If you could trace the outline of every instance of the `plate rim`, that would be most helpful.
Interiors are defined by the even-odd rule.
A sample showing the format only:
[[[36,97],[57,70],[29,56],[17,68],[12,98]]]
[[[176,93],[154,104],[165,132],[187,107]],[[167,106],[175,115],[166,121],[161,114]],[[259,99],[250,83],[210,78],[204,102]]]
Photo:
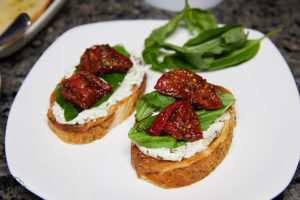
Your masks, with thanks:
[[[135,22],[139,21],[141,22],[145,21],[150,22],[159,22],[163,23],[169,20],[165,20],[153,19],[155,20],[150,19],[142,20],[144,19],[139,19],[137,20],[116,20],[101,22],[97,22],[76,26],[66,31],[60,36],[57,39],[61,38],[61,36],[65,35],[65,34],[75,30],[76,29],[86,27],[84,26],[94,25],[108,23],[106,24],[115,23],[122,23]],[[21,179],[16,178],[11,171],[10,166],[8,163],[8,157],[6,155],[7,164],[9,170],[12,176],[22,185],[27,189],[33,193],[41,197],[47,197],[32,191],[33,190],[22,183]],[[15,102],[19,95],[20,91],[22,91],[24,84],[28,78],[29,76],[29,79],[32,73],[32,70],[30,70],[19,90],[11,106],[11,110],[15,108],[14,107]],[[269,38],[265,38],[268,39],[272,43],[278,52],[282,57],[282,58],[286,65],[289,69],[290,73],[291,73],[291,71],[283,56],[279,51],[277,48]],[[10,123],[11,112],[9,114],[6,127],[5,132],[6,133],[7,133],[7,129]],[[39,62],[42,57],[43,57],[44,53],[39,57],[39,58],[35,64],[33,65],[32,69],[36,69],[35,67]],[[5,134],[5,156],[6,154],[6,144],[7,134]],[[54,41],[44,52],[47,52],[50,47],[56,42]],[[295,87],[296,89],[297,87],[295,80],[292,75],[293,74],[290,74],[294,81]],[[281,193],[289,184],[285,186],[285,188],[276,195],[274,197]],[[250,29],[249,30],[255,31],[262,34],[262,33],[256,30]],[[296,165],[294,172],[294,175],[297,169]],[[299,163],[299,158],[298,160],[298,165]]]

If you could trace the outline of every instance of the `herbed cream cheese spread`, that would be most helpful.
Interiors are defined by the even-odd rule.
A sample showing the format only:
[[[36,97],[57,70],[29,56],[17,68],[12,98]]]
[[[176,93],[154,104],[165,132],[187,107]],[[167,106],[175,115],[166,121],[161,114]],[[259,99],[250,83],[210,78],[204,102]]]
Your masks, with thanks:
[[[149,65],[143,65],[140,59],[133,56],[132,55],[131,59],[134,65],[130,68],[121,84],[108,100],[102,104],[97,107],[85,110],[79,113],[77,117],[70,121],[66,121],[64,117],[64,111],[55,101],[52,107],[53,113],[56,119],[56,121],[62,124],[84,124],[97,119],[97,118],[104,117],[107,115],[110,108],[112,106],[118,102],[132,94],[132,88],[135,84],[139,87],[143,81],[144,75],[149,68]],[[75,69],[66,71],[65,77],[70,77]]]
[[[223,114],[218,118],[216,120],[206,131],[203,131],[203,139],[197,140],[199,141],[189,142],[186,143],[182,146],[178,147],[174,149],[164,148],[147,148],[138,144],[136,144],[140,151],[149,156],[158,159],[163,160],[176,161],[180,161],[184,158],[189,158],[195,155],[196,153],[201,152],[207,149],[210,143],[217,137],[218,137],[221,132],[224,125],[224,121],[230,119],[230,113],[226,112]]]

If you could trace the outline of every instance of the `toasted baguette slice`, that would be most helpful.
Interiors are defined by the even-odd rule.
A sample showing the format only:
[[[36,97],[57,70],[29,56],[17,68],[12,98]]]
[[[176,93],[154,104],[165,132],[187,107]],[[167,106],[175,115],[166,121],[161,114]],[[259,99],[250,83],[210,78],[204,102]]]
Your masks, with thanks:
[[[134,169],[136,170],[137,176],[155,184],[163,188],[176,188],[186,186],[194,183],[202,179],[211,173],[225,157],[230,147],[233,135],[233,130],[236,124],[236,121],[234,105],[232,105],[226,112],[230,113],[230,119],[224,121],[224,125],[220,134],[209,146],[205,151],[196,154],[192,157],[185,159],[181,161],[171,161],[159,160],[146,155],[139,150],[137,146],[133,142],[131,145],[131,162]],[[214,86],[218,92],[226,92],[232,94],[228,90],[222,87],[218,86]]]
[[[78,124],[71,125],[67,124],[62,124],[58,122],[53,114],[52,107],[55,101],[56,97],[55,92],[52,93],[50,99],[50,107],[47,114],[49,126],[58,137],[62,140],[68,143],[77,144],[82,144],[91,142],[104,136],[110,128],[112,128],[116,126],[129,117],[134,111],[136,107],[136,103],[138,99],[142,96],[145,90],[146,84],[146,73],[140,86],[133,85],[132,90],[132,95],[129,96],[118,102],[114,105],[109,108],[108,114],[104,117],[99,118],[94,121],[91,121],[82,125]]]

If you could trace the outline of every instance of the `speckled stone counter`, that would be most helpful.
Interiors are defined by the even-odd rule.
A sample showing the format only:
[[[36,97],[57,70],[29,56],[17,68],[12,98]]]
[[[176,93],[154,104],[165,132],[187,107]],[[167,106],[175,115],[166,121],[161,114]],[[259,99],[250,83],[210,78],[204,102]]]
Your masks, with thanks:
[[[24,79],[36,61],[52,42],[64,32],[73,27],[79,25],[94,22],[125,19],[168,19],[176,14],[175,12],[169,12],[152,7],[140,0],[69,0],[58,13],[36,37],[23,48],[14,54],[6,58],[0,60],[0,70],[2,77],[2,81],[0,105],[0,199],[39,199],[35,195],[25,189],[15,181],[9,172],[6,162],[4,144],[5,129],[7,120],[11,105],[16,94]],[[240,23],[246,27],[255,29],[264,33],[271,31],[278,28],[284,29],[280,34],[275,34],[270,38],[279,49],[290,67],[299,89],[300,85],[300,0],[225,0],[215,8],[210,9],[217,18],[219,23],[229,24],[234,23]],[[276,198],[285,200],[300,199],[300,173],[298,168],[295,175],[289,186]]]

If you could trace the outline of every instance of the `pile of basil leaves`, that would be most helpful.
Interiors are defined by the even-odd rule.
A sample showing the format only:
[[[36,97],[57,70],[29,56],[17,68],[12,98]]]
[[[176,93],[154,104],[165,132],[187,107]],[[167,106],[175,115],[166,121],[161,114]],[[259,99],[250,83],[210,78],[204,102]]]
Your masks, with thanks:
[[[150,35],[145,41],[145,48],[142,54],[146,63],[152,65],[152,70],[164,72],[169,69],[179,68],[192,70],[196,72],[203,71],[209,71],[216,70],[231,66],[237,65],[254,57],[259,49],[261,40],[281,30],[279,29],[271,32],[259,39],[255,40],[247,40],[248,35],[245,31],[243,26],[238,24],[234,24],[218,27],[217,21],[214,15],[207,11],[195,8],[190,8],[187,0],[186,0],[184,9],[167,23],[164,25],[152,31]],[[189,40],[182,46],[178,46],[165,42],[165,39],[175,31],[178,26],[184,26],[193,34],[197,33],[197,36]]]
[[[122,73],[114,72],[116,73],[111,73],[102,75],[97,77],[102,79],[112,86],[113,87],[110,93],[107,94],[95,102],[91,107],[92,108],[99,106],[108,100],[110,97],[119,86],[120,84],[123,80],[126,74],[127,73]],[[66,100],[64,98],[61,92],[60,84],[57,84],[57,85],[54,91],[56,95],[56,101],[60,107],[64,108],[64,117],[66,121],[70,121],[77,117],[80,112],[82,112],[75,108],[73,104]],[[116,45],[111,48],[113,48],[120,53],[129,58],[130,58],[130,55],[128,51],[121,45]],[[74,72],[75,73],[77,73],[77,67]]]
[[[238,24],[234,24],[218,27],[217,21],[214,15],[208,11],[190,7],[187,0],[186,0],[184,9],[167,23],[159,28],[153,30],[149,37],[145,41],[145,48],[142,53],[143,58],[146,63],[151,65],[152,70],[163,72],[176,68],[187,69],[195,72],[216,70],[240,64],[254,57],[259,49],[261,40],[281,30],[279,29],[271,32],[256,40],[247,40],[248,35],[245,31],[243,26]],[[148,134],[146,130],[157,116],[156,114],[175,101],[176,99],[172,97],[164,95],[156,91],[141,96],[138,102],[135,117],[138,123],[129,131],[129,138],[136,143],[148,148],[167,148],[172,149],[184,145],[186,141],[178,141],[174,138],[170,136],[163,136],[155,137]],[[200,121],[202,131],[207,130],[212,123],[232,105],[235,101],[234,97],[227,93],[220,93],[218,94],[223,104],[222,108],[213,111],[205,110],[195,110],[198,116]],[[165,42],[166,38],[172,34],[179,26],[187,28],[189,32],[197,36],[186,41],[183,46],[177,46],[173,44]]]

